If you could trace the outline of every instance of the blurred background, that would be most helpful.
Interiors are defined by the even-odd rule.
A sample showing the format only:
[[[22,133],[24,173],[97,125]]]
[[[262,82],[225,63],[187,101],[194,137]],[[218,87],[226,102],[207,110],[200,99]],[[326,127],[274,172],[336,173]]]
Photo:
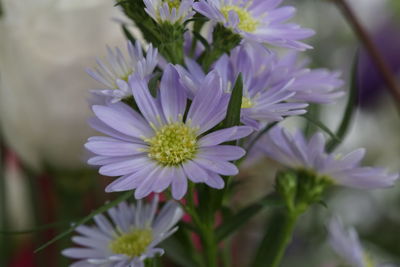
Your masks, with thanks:
[[[87,101],[89,90],[100,86],[85,73],[85,68],[95,66],[95,57],[105,57],[106,45],[125,47],[125,39],[117,20],[128,21],[111,0],[32,0],[28,1],[0,0],[0,118],[1,154],[0,177],[0,267],[67,266],[70,261],[60,256],[60,250],[69,244],[69,238],[65,238],[36,254],[32,251],[69,226],[69,222],[80,218],[114,196],[103,192],[110,178],[100,177],[95,170],[88,168],[83,144],[92,133],[86,122],[91,113]],[[298,8],[295,21],[303,26],[315,29],[317,34],[307,42],[315,48],[305,53],[311,60],[311,67],[341,70],[348,90],[351,69],[356,53],[359,53],[357,75],[359,87],[359,101],[349,134],[338,149],[345,152],[361,146],[367,148],[366,164],[383,166],[397,172],[400,165],[400,126],[399,113],[379,74],[336,6],[325,0],[293,0],[284,2]],[[288,267],[339,266],[340,262],[326,242],[326,222],[334,214],[340,215],[346,225],[352,225],[358,230],[364,245],[375,258],[400,263],[400,186],[385,190],[359,191],[353,189],[335,188],[327,194],[325,200],[327,207],[315,206],[299,220],[294,239],[283,265]],[[400,0],[348,0],[350,5],[370,34],[395,74],[400,78]],[[256,156],[241,169],[240,178],[243,182],[231,205],[235,208],[242,207],[273,190],[274,163]],[[234,247],[234,266],[246,266],[261,235],[267,213],[254,218],[234,239],[240,242],[240,247]],[[345,108],[346,98],[334,104],[315,107],[322,121],[333,130],[337,128]],[[284,122],[289,127],[304,127],[305,120],[293,118]],[[52,227],[41,227],[56,222]]]

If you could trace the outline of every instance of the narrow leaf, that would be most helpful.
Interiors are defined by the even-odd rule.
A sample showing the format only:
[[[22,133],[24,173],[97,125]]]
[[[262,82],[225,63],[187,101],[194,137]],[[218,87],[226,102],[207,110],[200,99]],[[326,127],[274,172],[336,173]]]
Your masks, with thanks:
[[[242,103],[243,87],[243,83],[242,74],[240,73],[237,78],[231,94],[230,100],[228,105],[227,112],[225,119],[223,123],[223,128],[228,128],[230,127],[239,125],[240,123],[241,107]]]
[[[134,45],[136,41],[132,34],[130,32],[127,28],[125,24],[121,24],[121,27],[124,34],[127,39]]]
[[[341,142],[341,139],[336,135],[324,124],[321,121],[314,119],[306,114],[300,116],[306,119],[313,124],[318,127],[325,132],[330,136],[332,140],[336,140],[337,142]]]
[[[218,241],[220,241],[228,237],[247,223],[250,219],[256,215],[265,208],[270,207],[274,207],[282,205],[282,202],[274,195],[268,195],[256,203],[250,205],[244,208],[230,218],[227,219],[221,226],[217,228],[216,233],[216,237]]]
[[[206,50],[206,51],[209,50],[210,50],[210,46],[207,40],[199,33],[195,31],[192,31],[192,32],[194,36],[194,38],[195,38],[201,42]]]
[[[343,140],[347,133],[353,117],[355,109],[357,105],[358,99],[358,91],[359,91],[357,78],[358,60],[358,56],[357,54],[353,62],[351,78],[350,92],[343,117],[340,126],[336,132],[336,136],[340,139],[338,140],[332,138],[328,143],[325,149],[329,152],[333,151],[341,142]]]
[[[104,205],[90,213],[90,214],[79,221],[75,223],[67,230],[61,233],[35,250],[34,253],[36,253],[42,250],[57,241],[65,237],[74,231],[76,227],[77,227],[87,222],[93,218],[95,216],[106,211],[112,207],[116,205],[130,197],[132,194],[131,190],[119,196],[119,197],[112,201]]]
[[[260,130],[254,138],[250,140],[250,142],[246,149],[247,151],[246,155],[247,153],[248,155],[251,149],[261,137],[265,134],[277,124],[279,122],[274,122],[267,125],[261,130]]]
[[[297,216],[292,215],[283,210],[276,211],[271,220],[268,220],[266,227],[266,231],[262,240],[255,255],[253,262],[252,267],[275,267],[280,266],[280,262],[286,250],[287,245],[290,243],[297,218]]]
[[[161,246],[165,249],[166,253],[166,255],[178,265],[184,267],[195,267],[196,265],[194,261],[191,257],[190,255],[196,250],[192,250],[191,246],[187,242],[191,242],[191,240],[186,240],[186,241],[182,243],[182,240],[180,240],[185,233],[182,233],[180,230],[172,236],[167,239],[163,241]],[[181,238],[178,237],[178,235],[181,235]],[[186,245],[182,244],[186,243]]]

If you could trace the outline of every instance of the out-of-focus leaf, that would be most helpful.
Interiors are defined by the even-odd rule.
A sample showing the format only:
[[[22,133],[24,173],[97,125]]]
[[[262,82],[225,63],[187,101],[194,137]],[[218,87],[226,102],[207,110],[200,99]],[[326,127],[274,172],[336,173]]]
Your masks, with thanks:
[[[198,266],[196,264],[190,256],[193,252],[194,251],[190,251],[191,246],[185,246],[181,240],[179,240],[183,237],[179,238],[178,235],[181,235],[185,233],[180,233],[180,229],[178,232],[171,237],[162,242],[162,246],[165,250],[168,257],[173,261],[180,266],[185,267],[194,267]]]
[[[57,241],[65,237],[74,231],[76,227],[77,227],[87,222],[93,218],[95,216],[106,211],[112,207],[132,196],[132,192],[128,191],[118,197],[114,200],[109,202],[92,212],[90,214],[79,221],[73,224],[70,228],[63,232],[58,235],[35,250],[34,252],[36,253],[42,250]]]
[[[220,241],[228,237],[243,226],[245,224],[254,216],[258,214],[262,209],[269,207],[274,207],[282,205],[282,201],[275,196],[277,195],[268,195],[259,201],[246,207],[242,209],[232,216],[225,221],[224,221],[222,225],[217,228],[216,233],[216,237],[218,241]]]
[[[127,39],[133,44],[135,44],[136,40],[127,28],[126,25],[122,24],[121,23],[121,27],[124,34]]]
[[[325,132],[330,136],[332,140],[337,140],[335,141],[341,142],[341,139],[336,135],[324,124],[322,122],[311,117],[306,114],[302,115],[302,117],[306,119],[310,122],[318,127]]]
[[[338,139],[333,138],[327,143],[326,150],[329,152],[333,151],[341,142],[343,140],[347,133],[353,117],[355,109],[357,105],[358,99],[358,90],[359,92],[358,85],[357,77],[358,61],[358,56],[357,54],[353,62],[351,78],[350,92],[345,110],[341,123],[337,131],[336,130],[336,135]]]

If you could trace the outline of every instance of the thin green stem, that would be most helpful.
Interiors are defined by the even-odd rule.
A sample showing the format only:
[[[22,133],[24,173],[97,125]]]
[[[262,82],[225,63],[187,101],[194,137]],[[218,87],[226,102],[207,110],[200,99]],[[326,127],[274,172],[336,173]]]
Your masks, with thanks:
[[[216,267],[217,265],[218,252],[217,241],[215,234],[214,224],[214,210],[209,208],[208,212],[213,214],[206,214],[209,215],[202,218],[205,220],[201,220],[198,213],[198,210],[195,205],[194,200],[194,187],[191,182],[189,185],[188,195],[186,199],[187,201],[187,205],[183,205],[183,207],[188,213],[191,217],[196,228],[200,236],[202,242],[204,254],[205,266],[210,267]]]
[[[252,267],[278,267],[283,257],[287,247],[291,240],[297,219],[299,214],[296,212],[291,212],[288,210],[282,211],[277,212],[268,226],[268,230],[261,243],[258,250],[253,263]]]
[[[340,139],[331,139],[326,146],[326,151],[331,152],[339,145],[346,135],[348,131],[351,124],[352,119],[354,115],[358,100],[358,91],[359,93],[358,84],[357,74],[358,66],[358,52],[353,63],[352,69],[352,73],[350,89],[350,93],[347,102],[345,110],[340,125],[336,132],[336,136]]]
[[[212,226],[208,224],[206,227],[203,227],[202,232],[202,239],[203,247],[205,254],[206,266],[209,267],[217,267],[217,253],[218,255],[217,241],[214,234],[214,230]]]
[[[266,133],[274,126],[278,123],[276,122],[269,124],[262,129],[262,130],[258,132],[256,136],[251,140],[246,149],[247,150],[247,154],[249,154],[250,151],[259,139]]]

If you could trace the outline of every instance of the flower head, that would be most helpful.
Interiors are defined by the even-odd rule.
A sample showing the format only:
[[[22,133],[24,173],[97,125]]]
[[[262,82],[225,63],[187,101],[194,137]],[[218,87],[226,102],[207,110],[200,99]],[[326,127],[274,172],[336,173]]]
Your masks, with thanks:
[[[108,55],[107,59],[109,67],[100,60],[97,59],[98,68],[87,70],[88,74],[107,88],[103,89],[97,90],[92,90],[93,93],[105,96],[111,98],[111,102],[115,103],[123,99],[132,95],[132,93],[127,83],[129,76],[136,73],[143,78],[148,78],[157,64],[157,58],[158,54],[157,49],[153,49],[152,45],[150,44],[146,52],[146,56],[143,55],[142,47],[138,41],[134,46],[131,42],[128,42],[127,48],[129,55],[128,59],[125,57],[119,48],[115,48],[114,52],[111,48],[108,48]]]
[[[298,25],[284,22],[293,16],[295,12],[295,8],[288,6],[276,8],[283,0],[201,0],[193,4],[194,9],[214,22],[221,23],[226,27],[239,34],[245,39],[258,42],[267,43],[276,46],[291,48],[299,50],[304,50],[311,47],[298,41],[314,35],[314,31],[302,28]]]
[[[122,103],[110,104],[106,106],[96,105],[92,107],[96,117],[91,121],[92,127],[111,137],[90,137],[85,147],[97,155],[89,160],[89,164],[102,166],[99,171],[102,175],[115,176],[123,175],[107,187],[106,192],[136,189],[135,198],[142,198],[153,192],[161,192],[171,185],[173,198],[181,199],[187,190],[187,178],[196,183],[202,182],[214,188],[221,188],[225,185],[220,175],[234,175],[238,173],[237,167],[229,161],[238,159],[246,153],[241,147],[220,144],[225,142],[242,138],[250,134],[252,129],[245,126],[238,126],[211,132],[208,131],[222,121],[225,117],[228,98],[223,93],[220,86],[221,82],[217,73],[211,73],[204,78],[202,89],[197,92],[186,115],[187,100],[186,93],[187,89],[180,83],[178,73],[172,65],[168,65],[164,71],[159,90],[159,95],[156,99],[151,96],[146,81],[135,75],[130,78],[129,82],[136,102],[141,114]]]
[[[192,8],[193,0],[144,0],[145,6],[145,10],[153,19],[159,23],[164,22],[169,22],[173,24],[182,22],[187,20],[191,18],[195,13]]]
[[[329,224],[329,242],[331,246],[339,256],[343,258],[346,262],[352,266],[357,267],[372,267],[376,266],[369,256],[365,253],[361,244],[357,233],[354,228],[345,229],[342,221],[338,218],[331,220]]]
[[[295,93],[290,99],[292,101],[303,101],[315,103],[330,103],[345,95],[345,91],[338,89],[344,85],[343,79],[340,79],[341,73],[338,71],[331,71],[322,68],[316,69],[311,69],[307,68],[308,60],[298,60],[298,52],[290,52],[281,58],[276,57],[273,74],[270,78],[272,84],[279,83],[289,79],[293,79],[293,82],[290,86],[289,90]],[[259,52],[260,48],[252,50],[256,53],[252,57],[259,61],[263,61]]]
[[[260,123],[271,122],[282,120],[286,116],[298,115],[306,112],[304,108],[307,107],[307,103],[291,103],[287,102],[297,94],[290,89],[295,80],[289,76],[284,79],[277,81],[273,79],[281,69],[275,69],[276,61],[276,55],[263,47],[261,48],[255,45],[245,44],[233,49],[230,56],[224,54],[215,64],[213,69],[219,73],[222,79],[222,87],[227,94],[230,94],[238,76],[241,72],[243,79],[243,91],[241,115],[241,119],[242,123],[255,128],[259,128]],[[193,95],[197,90],[200,90],[201,82],[205,75],[200,66],[194,61],[190,59],[186,59],[187,70],[182,67],[177,67],[180,73],[183,81],[190,90],[189,96]],[[264,60],[253,58],[254,53],[253,49],[258,49],[258,57]]]
[[[136,205],[123,202],[107,211],[111,221],[105,216],[101,214],[95,216],[94,218],[96,225],[91,227],[83,225],[77,227],[76,231],[81,235],[72,237],[73,242],[81,247],[76,248],[69,248],[62,251],[63,256],[80,260],[71,266],[122,266],[143,267],[145,259],[164,254],[164,250],[155,246],[178,230],[174,225],[182,218],[183,212],[178,203],[170,201],[165,204],[157,215],[158,195],[153,200],[151,204],[143,204],[140,199]]]
[[[361,161],[365,154],[365,149],[358,149],[346,155],[334,154],[329,154],[325,152],[325,139],[322,133],[317,133],[307,142],[301,132],[292,135],[280,126],[276,126],[265,136],[260,147],[268,156],[286,166],[290,168],[303,170],[306,169],[322,179],[328,179],[334,183],[346,186],[363,189],[372,189],[392,186],[398,178],[398,174],[387,174],[385,169],[381,168],[363,167],[359,166]]]

